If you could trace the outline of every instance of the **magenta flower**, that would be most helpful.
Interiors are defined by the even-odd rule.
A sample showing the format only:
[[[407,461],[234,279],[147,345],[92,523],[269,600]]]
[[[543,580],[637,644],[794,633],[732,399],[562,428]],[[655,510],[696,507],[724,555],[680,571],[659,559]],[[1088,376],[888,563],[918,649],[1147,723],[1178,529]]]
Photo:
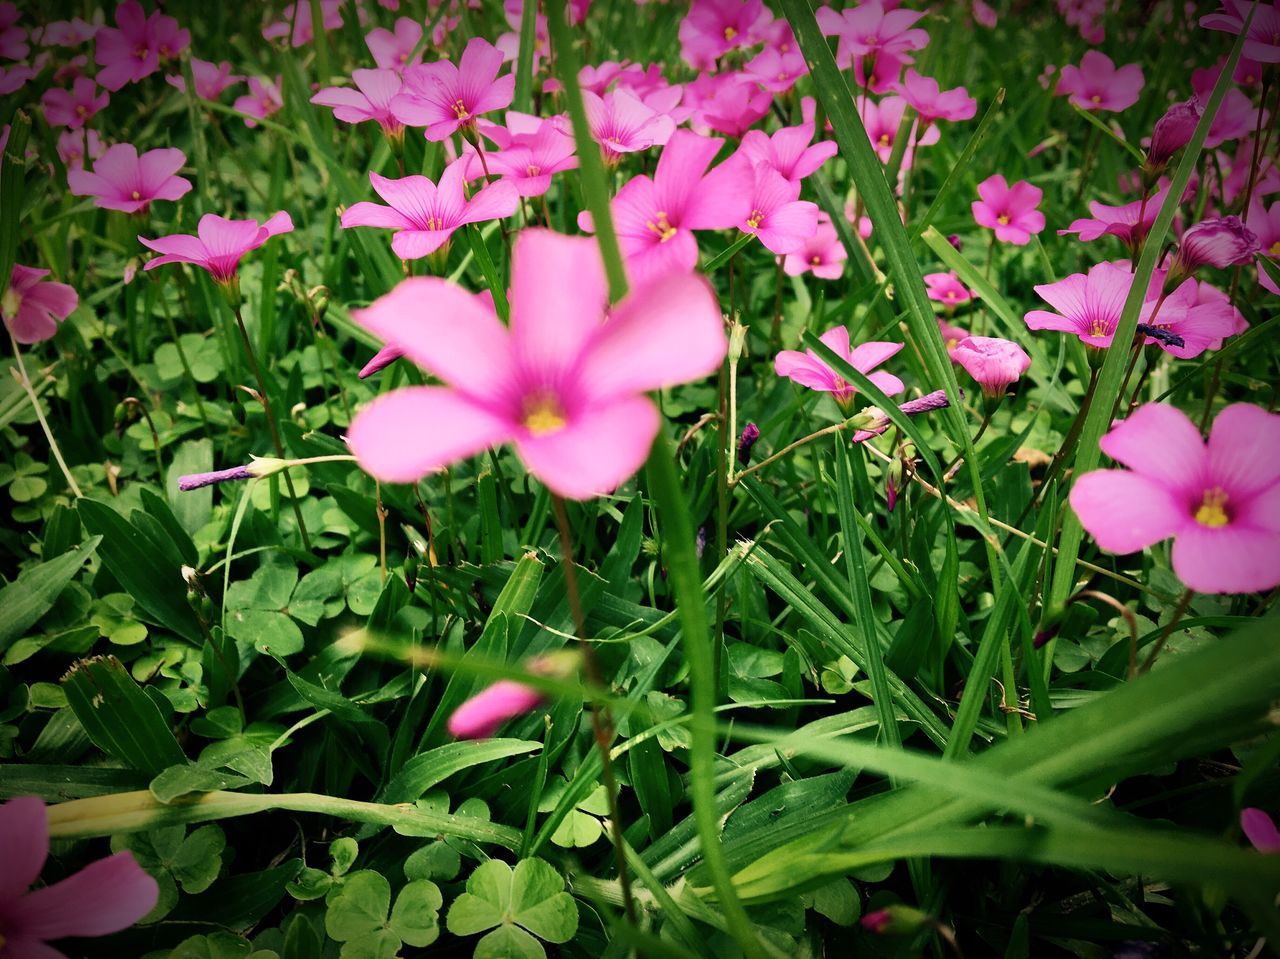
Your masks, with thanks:
[[[414,58],[414,53],[422,38],[423,26],[412,18],[401,17],[396,20],[393,31],[380,27],[371,30],[366,36],[366,44],[377,66],[381,69],[390,69],[400,72],[420,62],[421,50]]]
[[[961,283],[954,271],[924,274],[927,295],[929,299],[943,304],[950,309],[971,301],[974,297],[973,293]]]
[[[914,69],[908,69],[903,80],[897,87],[902,97],[919,115],[924,124],[937,120],[960,121],[972,119],[976,115],[977,101],[969,96],[964,86],[941,92],[936,79],[918,74]]]
[[[101,26],[100,22],[89,22],[81,18],[77,17],[72,19],[50,22],[45,28],[41,38],[43,44],[47,46],[74,47],[92,40]]]
[[[243,76],[233,74],[231,65],[227,60],[217,64],[193,57],[190,61],[195,84],[195,92],[199,98],[211,101],[217,100],[228,87],[244,80]],[[170,85],[185,93],[186,85],[184,75],[171,75],[166,78]]]
[[[279,212],[260,225],[257,220],[230,220],[214,214],[205,214],[198,223],[198,235],[177,234],[153,239],[138,237],[139,243],[162,255],[149,260],[143,268],[147,271],[167,263],[188,263],[206,269],[218,283],[229,283],[235,279],[239,262],[244,254],[263,245],[270,237],[291,232],[294,227],[288,212]]]
[[[512,316],[509,330],[461,289],[438,278],[410,278],[354,317],[357,321],[448,385],[400,389],[379,397],[357,415],[347,437],[361,467],[385,482],[409,482],[496,443],[512,442],[529,471],[560,496],[584,500],[616,488],[644,462],[660,424],[660,414],[645,392],[703,377],[718,368],[728,348],[718,303],[705,279],[682,272],[639,287],[608,312],[607,284],[595,241],[526,228],[513,243]]]
[[[952,362],[955,363],[953,352],[960,342],[970,337],[969,331],[948,323],[941,315],[937,319],[940,334]]]
[[[490,172],[513,185],[520,197],[542,196],[550,188],[552,174],[578,168],[574,139],[561,133],[552,121],[543,121],[534,134],[516,134],[505,150],[487,154],[487,162]],[[478,164],[473,162],[468,170],[474,175]]]
[[[177,200],[191,190],[193,184],[175,174],[187,162],[182,150],[174,148],[154,149],[139,156],[133,144],[116,144],[106,150],[94,165],[92,172],[74,168],[68,172],[68,184],[73,195],[97,197],[96,205],[102,208],[130,213],[144,213],[155,200]]]
[[[857,370],[863,373],[889,397],[905,391],[905,386],[896,375],[875,369],[904,348],[902,343],[868,341],[851,350],[848,329],[842,326],[828,331],[820,336],[820,340]],[[775,373],[808,388],[830,393],[842,409],[849,409],[857,389],[846,381],[812,350],[798,351],[784,350],[775,357]]]
[[[357,90],[341,87],[329,87],[321,90],[310,99],[312,103],[333,108],[335,118],[346,123],[357,123],[372,120],[378,123],[386,135],[395,136],[403,132],[403,126],[391,111],[391,100],[401,91],[401,78],[399,73],[392,69],[355,69],[352,74]]]
[[[1020,246],[1029,243],[1031,235],[1040,233],[1045,227],[1045,216],[1036,209],[1043,196],[1043,191],[1026,181],[1019,181],[1009,187],[1003,175],[996,174],[977,185],[980,201],[974,201],[971,207],[976,222],[981,226],[994,230],[998,240]]]
[[[667,272],[686,272],[696,267],[698,252],[694,230],[736,228],[750,215],[750,196],[754,183],[753,171],[744,163],[724,163],[710,171],[706,171],[724,141],[682,130],[675,133],[660,155],[653,177],[635,176],[620,189],[611,204],[619,241],[631,276],[639,283]],[[579,215],[579,225],[589,229],[589,216]]]
[[[1169,404],[1145,404],[1102,438],[1102,451],[1129,470],[1098,470],[1078,478],[1069,499],[1081,522],[1103,550],[1118,554],[1131,553],[1173,537],[1172,569],[1188,588],[1205,593],[1251,593],[1280,586],[1280,417],[1252,404],[1238,403],[1226,407],[1214,420],[1207,445],[1187,415]]]
[[[993,29],[997,26],[998,18],[996,11],[990,6],[982,0],[972,0],[971,8],[973,17],[976,23],[989,29]]]
[[[1268,208],[1264,207],[1262,201],[1255,198],[1251,204],[1245,224],[1258,237],[1259,247],[1259,255],[1280,262],[1280,202],[1274,203]],[[1280,294],[1280,289],[1260,263],[1258,271],[1258,279],[1263,288],[1274,294]]]
[[[706,74],[685,87],[684,106],[692,109],[691,125],[699,134],[713,132],[740,137],[767,113],[773,98],[768,90],[763,89],[747,75],[738,73]]]
[[[7,69],[0,67],[0,95],[8,95],[21,89],[32,79],[37,75],[37,71],[26,64],[15,64]]]
[[[760,34],[774,18],[761,0],[694,0],[689,12],[681,23],[679,29],[682,58],[694,69],[713,69],[718,58],[731,50],[756,44],[761,40]]]
[[[27,30],[16,23],[21,19],[21,14],[15,3],[3,2],[0,6],[0,59],[21,60],[26,58],[30,49],[27,39]]]
[[[138,0],[124,0],[115,9],[116,28],[102,27],[97,30],[95,40],[95,60],[100,66],[96,80],[109,91],[115,92],[127,84],[136,82],[155,72],[161,61],[177,55],[191,44],[189,31],[180,28],[174,18],[155,11],[148,17]]]
[[[434,141],[443,140],[456,131],[468,133],[474,130],[476,118],[486,113],[506,108],[512,102],[515,80],[514,74],[498,77],[503,61],[501,52],[481,37],[469,41],[457,66],[446,60],[412,67],[404,71],[404,88],[392,101],[392,112],[406,126],[425,127],[426,139]]]
[[[1244,56],[1258,62],[1271,64],[1280,63],[1280,4],[1254,3],[1250,0],[1221,0],[1221,7],[1217,12],[1202,17],[1199,22],[1206,29],[1226,32],[1238,35],[1242,30],[1251,6],[1257,6],[1246,36],[1242,52]]]
[[[1146,155],[1146,165],[1155,170],[1161,170],[1165,168],[1175,153],[1189,143],[1202,114],[1202,106],[1196,97],[1187,100],[1174,103],[1155,124]]]
[[[314,25],[310,0],[301,0],[297,4],[293,3],[288,4],[283,8],[281,19],[268,24],[262,31],[263,38],[269,40],[289,37],[290,44],[294,49],[310,44],[314,38]],[[325,32],[343,27],[343,20],[340,9],[344,0],[320,0],[322,26]]]
[[[1270,854],[1280,853],[1280,833],[1271,817],[1261,809],[1248,807],[1241,810],[1240,822],[1242,830],[1253,846],[1260,852]]]
[[[503,680],[495,683],[464,702],[450,715],[447,725],[450,734],[461,739],[481,739],[491,737],[503,723],[533,710],[546,700],[542,692],[512,680]]]
[[[49,88],[40,99],[46,120],[50,126],[78,129],[90,118],[108,105],[110,95],[104,90],[99,96],[95,81],[87,77],[79,77],[74,82],[72,90]]]
[[[809,72],[803,56],[797,48],[784,53],[774,47],[766,46],[760,53],[745,64],[743,68],[743,74],[770,92],[776,94],[783,93],[791,89],[799,79]]]
[[[1079,66],[1067,65],[1062,68],[1057,89],[1058,94],[1068,95],[1072,104],[1083,110],[1121,112],[1136,103],[1144,84],[1143,72],[1138,64],[1128,64],[1117,69],[1110,58],[1097,50],[1089,50],[1083,56]]]
[[[252,128],[257,126],[256,120],[251,118],[264,119],[272,115],[283,107],[281,88],[281,78],[277,77],[274,81],[266,77],[252,76],[247,78],[250,93],[239,97],[232,104],[233,110],[246,115],[244,121],[246,126]]]
[[[56,146],[58,154],[64,165],[69,169],[83,168],[87,153],[89,159],[97,160],[107,148],[96,131],[88,128],[82,128],[78,130],[65,130],[59,135]]]
[[[836,280],[843,274],[843,264],[847,257],[847,253],[828,217],[820,212],[814,234],[807,238],[799,249],[785,255],[783,263],[784,272],[791,277],[808,272],[821,279]]]
[[[1038,310],[1028,312],[1024,317],[1028,327],[1034,330],[1052,330],[1076,334],[1086,345],[1101,348],[1109,347],[1120,318],[1124,302],[1132,285],[1133,276],[1129,269],[1113,263],[1103,262],[1092,267],[1087,274],[1077,273],[1055,283],[1034,286],[1036,293],[1058,312]],[[1145,322],[1153,313],[1158,286],[1153,283],[1146,296],[1140,319]]]
[[[389,206],[361,200],[341,213],[342,228],[365,226],[387,228],[397,231],[392,240],[392,250],[403,260],[417,259],[431,254],[448,242],[453,232],[467,224],[503,218],[512,215],[519,204],[517,189],[505,179],[492,183],[478,191],[468,200],[463,190],[467,158],[461,158],[449,164],[442,173],[438,185],[425,176],[413,175],[398,179],[389,179],[371,171],[369,175],[374,190]]]
[[[836,60],[839,66],[846,68],[853,64],[855,58],[879,58],[886,55],[893,56],[901,62],[911,62],[910,51],[918,50],[927,45],[929,38],[926,31],[912,26],[924,16],[924,12],[905,9],[889,9],[890,5],[880,0],[869,0],[853,8],[837,12],[825,6],[818,9],[816,13],[818,23],[824,34],[838,37]]]
[[[1167,189],[1162,189],[1144,203],[1140,200],[1121,206],[1111,206],[1095,201],[1090,201],[1089,208],[1092,217],[1075,219],[1068,228],[1057,231],[1061,235],[1077,234],[1080,241],[1091,242],[1107,235],[1115,236],[1122,241],[1131,254],[1138,248],[1153,225],[1167,194]]]
[[[126,929],[148,914],[158,901],[159,893],[157,882],[139,866],[131,852],[121,852],[95,862],[59,882],[37,889],[29,889],[38,878],[49,853],[48,821],[44,802],[36,796],[20,796],[0,806],[0,860],[5,863],[0,875],[0,946],[11,959],[66,959],[64,953],[47,945],[48,941],[71,937],[100,937]]]
[[[1236,215],[1201,221],[1183,233],[1169,270],[1169,285],[1173,286],[1203,266],[1221,268],[1251,262],[1260,245],[1257,237]]]
[[[837,147],[834,141],[823,141],[812,143],[814,129],[812,123],[789,127],[782,127],[770,135],[758,130],[749,130],[742,138],[741,151],[755,166],[766,165],[797,186],[802,180],[818,170],[826,160],[835,155]]]
[[[675,129],[675,124],[671,117],[653,110],[627,89],[619,88],[601,97],[589,91],[583,91],[584,105],[592,137],[600,146],[605,163],[616,165],[625,153],[636,152],[667,143]]]
[[[1194,358],[1206,351],[1220,349],[1225,338],[1243,333],[1249,326],[1242,314],[1232,305],[1228,296],[1208,283],[1188,279],[1166,298],[1159,311],[1147,317],[1148,322],[1139,329],[1149,334],[1144,341],[1146,345],[1157,345],[1166,352],[1178,358]]]
[[[907,104],[906,100],[898,96],[886,96],[878,103],[868,99],[861,104],[860,111],[867,133],[878,156],[882,163],[887,163],[892,154],[896,138]],[[914,144],[909,141],[902,162],[902,169],[908,169],[913,165],[914,147],[930,145],[939,141],[940,133],[936,126],[931,125],[917,137]]]
[[[979,385],[984,395],[991,398],[1002,398],[1009,387],[1018,380],[1031,364],[1031,358],[1017,343],[1000,338],[970,335],[948,351],[952,361],[966,370]]]
[[[14,264],[9,284],[0,299],[0,311],[8,328],[18,342],[24,344],[38,343],[51,338],[56,332],[58,323],[65,319],[79,305],[76,291],[69,285],[44,280],[49,271]]]
[[[814,202],[799,200],[800,186],[792,183],[770,168],[764,165],[753,168],[754,183],[749,213],[739,227],[744,232],[754,234],[767,249],[776,254],[783,255],[797,252],[816,232],[819,209]],[[740,162],[749,163],[744,157]]]

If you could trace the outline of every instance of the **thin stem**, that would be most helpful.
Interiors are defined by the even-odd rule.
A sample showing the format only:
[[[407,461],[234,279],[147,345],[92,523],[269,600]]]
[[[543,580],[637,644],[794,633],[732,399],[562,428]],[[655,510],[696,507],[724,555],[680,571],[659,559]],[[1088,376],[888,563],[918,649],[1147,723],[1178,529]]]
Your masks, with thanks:
[[[716,564],[720,562],[728,551],[729,476],[729,449],[734,441],[728,414],[728,392],[729,360],[727,356],[722,363],[718,378],[719,405],[717,431],[716,487]],[[716,684],[716,701],[718,705],[722,692],[720,680],[723,660],[724,642],[724,627],[728,601],[727,590],[723,585],[717,592],[715,626],[713,637],[713,665]]]
[[[738,484],[741,480],[789,454],[796,449],[822,437],[845,430],[848,426],[847,420],[825,427],[795,441],[782,449],[756,464],[735,474],[729,482],[730,487]]]
[[[148,426],[153,443],[153,452],[157,469],[157,481],[163,486],[164,471],[160,451],[160,442],[154,422],[144,403],[137,397],[130,396],[121,401],[126,406],[138,409]]]
[[[279,434],[264,379],[245,325],[240,307],[236,305],[233,310],[242,339],[258,386],[259,398],[263,406],[273,443],[279,458],[283,460],[287,459]],[[287,469],[283,473],[285,483],[304,547],[308,553],[312,552],[311,544],[291,477]]]
[[[379,529],[379,547],[380,581],[384,586],[387,578],[386,520],[388,513],[383,504],[381,493],[381,483],[375,479],[375,495],[376,513]]]
[[[775,350],[781,347],[782,294],[783,294],[784,261],[783,257],[777,257],[777,263],[775,277],[775,297],[771,328],[771,344]]]
[[[639,929],[638,918],[628,869],[618,801],[618,789],[613,767],[610,745],[614,735],[611,717],[607,707],[592,699],[591,704],[592,727],[597,750],[600,756],[608,806],[611,839],[615,850],[619,880],[623,895],[623,905],[629,923]],[[572,548],[572,536],[563,499],[553,492],[551,498],[559,536],[567,597],[574,623],[575,633],[583,654],[583,660],[589,683],[596,689],[606,689],[592,648],[586,638],[585,619],[575,572]]]
[[[1148,672],[1163,649],[1177,624],[1186,612],[1193,595],[1193,589],[1187,588],[1179,601],[1169,622],[1165,627],[1144,663],[1140,671],[1142,673]]]
[[[75,498],[82,498],[83,494],[72,475],[64,459],[50,427],[45,417],[42,406],[29,379],[17,340],[10,331],[10,339],[18,369],[14,375],[28,396],[55,459],[67,483]]]

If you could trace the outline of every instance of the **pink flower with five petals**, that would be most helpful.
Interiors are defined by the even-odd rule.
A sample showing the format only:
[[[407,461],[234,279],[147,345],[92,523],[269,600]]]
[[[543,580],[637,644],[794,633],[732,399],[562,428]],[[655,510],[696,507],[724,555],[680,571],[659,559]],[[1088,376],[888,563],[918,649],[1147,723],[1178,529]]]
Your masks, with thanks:
[[[1057,94],[1069,96],[1072,104],[1083,110],[1121,112],[1136,103],[1144,84],[1143,72],[1138,64],[1128,64],[1117,68],[1111,58],[1096,50],[1089,50],[1083,56],[1079,66],[1067,65],[1062,68],[1057,89]]]
[[[391,110],[405,126],[425,127],[426,139],[433,141],[443,140],[456,131],[471,132],[475,127],[476,119],[483,114],[506,108],[513,101],[515,74],[498,75],[503,63],[502,53],[484,39],[476,37],[469,41],[457,66],[446,60],[405,69],[403,90],[392,100]]]
[[[311,98],[312,103],[333,108],[335,118],[345,123],[357,123],[371,120],[377,122],[387,136],[397,136],[403,132],[403,126],[391,111],[391,102],[402,88],[401,75],[394,69],[355,69],[351,75],[357,89],[342,87],[330,87],[322,89]]]
[[[47,340],[55,334],[59,322],[65,319],[79,305],[76,291],[69,285],[45,280],[49,271],[14,264],[9,285],[0,297],[0,311],[7,327],[19,343],[30,344]]]
[[[140,155],[132,144],[116,144],[106,150],[94,165],[92,172],[81,169],[71,169],[68,174],[68,184],[73,195],[97,197],[96,205],[102,208],[130,213],[143,213],[154,200],[177,200],[191,190],[193,184],[175,174],[187,162],[182,150],[174,148],[155,149]]]
[[[978,225],[994,230],[997,240],[1022,246],[1030,242],[1030,235],[1040,233],[1045,227],[1045,215],[1036,209],[1043,197],[1043,191],[1026,181],[1019,181],[1010,186],[1001,174],[991,176],[978,185],[979,200],[972,203],[971,208]]]
[[[149,260],[143,268],[148,271],[158,266],[171,263],[189,263],[205,269],[219,283],[229,283],[235,278],[239,262],[244,254],[261,246],[271,237],[293,231],[293,224],[288,212],[279,212],[260,225],[257,220],[230,220],[214,214],[205,214],[199,221],[197,235],[176,234],[154,239],[138,237],[139,243],[162,255]]]
[[[875,369],[900,351],[904,344],[889,342],[865,342],[851,350],[848,329],[842,326],[825,332],[818,338],[890,397],[904,391],[906,387],[896,375]],[[789,378],[800,385],[820,392],[829,392],[843,409],[849,409],[857,389],[843,378],[812,350],[798,351],[786,350],[779,353],[775,359],[775,370],[777,375]]]
[[[177,20],[156,10],[148,17],[138,0],[124,0],[115,9],[116,28],[102,27],[97,30],[95,38],[95,59],[102,69],[98,71],[97,82],[109,91],[115,92],[127,84],[137,82],[155,72],[161,61],[177,55],[191,44],[189,31],[179,28]]]

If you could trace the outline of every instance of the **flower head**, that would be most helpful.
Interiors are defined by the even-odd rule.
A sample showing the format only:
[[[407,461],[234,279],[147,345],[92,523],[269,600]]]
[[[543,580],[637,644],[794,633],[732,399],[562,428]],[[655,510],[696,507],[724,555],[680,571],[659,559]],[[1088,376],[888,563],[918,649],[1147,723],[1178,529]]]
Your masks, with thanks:
[[[106,150],[94,165],[92,173],[81,169],[71,169],[67,175],[71,193],[78,196],[94,196],[98,207],[130,213],[145,212],[153,200],[177,200],[191,190],[193,184],[175,173],[187,162],[183,152],[175,148],[154,149],[139,156],[133,144],[116,144]]]
[[[501,52],[481,37],[469,41],[457,66],[446,60],[405,69],[403,90],[392,100],[391,108],[396,117],[406,126],[425,127],[426,139],[434,141],[443,140],[456,131],[467,133],[474,129],[477,116],[510,106],[514,92],[515,74],[498,77],[503,61]]]
[[[49,271],[14,264],[9,284],[0,299],[0,311],[7,327],[19,343],[30,344],[47,340],[55,334],[58,323],[66,318],[78,305],[78,297],[75,290],[69,285],[44,280]]]
[[[86,121],[108,105],[109,95],[105,90],[98,95],[96,81],[87,77],[77,77],[70,91],[54,88],[48,89],[40,99],[45,117],[50,126],[63,127],[74,130],[83,127]]]
[[[974,294],[962,284],[955,272],[941,272],[937,273],[924,274],[924,279],[928,298],[945,306],[949,310],[968,302],[974,298]]]
[[[1275,261],[1280,261],[1280,202],[1274,203],[1268,208],[1258,199],[1253,199],[1246,221],[1247,227],[1257,235],[1259,246],[1259,256]],[[1263,288],[1274,294],[1280,294],[1280,289],[1259,260],[1258,279]]]
[[[1249,13],[1251,6],[1255,8],[1242,50],[1243,56],[1258,62],[1271,64],[1280,63],[1280,8],[1276,4],[1254,3],[1250,0],[1221,0],[1221,7],[1217,12],[1202,17],[1199,24],[1206,29],[1226,32],[1238,35],[1244,28],[1244,22]]]
[[[909,52],[921,49],[927,45],[929,38],[926,30],[912,26],[924,16],[924,12],[906,9],[889,9],[895,5],[879,0],[869,0],[855,7],[838,12],[824,6],[817,10],[817,21],[824,34],[838,37],[837,64],[843,68],[849,67],[856,58],[879,58],[887,55],[896,57],[900,62],[910,62]]]
[[[999,338],[980,336],[969,336],[958,343],[949,353],[953,362],[965,369],[979,385],[985,396],[995,398],[1002,397],[1010,386],[1029,368],[1032,359],[1017,343]]]
[[[342,87],[329,87],[321,90],[312,97],[310,102],[333,108],[335,118],[345,123],[357,123],[371,120],[377,122],[386,135],[394,136],[402,132],[403,126],[391,111],[391,101],[400,92],[402,84],[400,74],[394,69],[355,69],[351,75],[357,89]]]
[[[464,739],[479,739],[491,737],[503,723],[533,710],[546,699],[541,691],[512,680],[503,680],[493,684],[464,702],[451,714],[447,725],[451,735]]]
[[[1130,63],[1117,69],[1111,58],[1096,50],[1089,50],[1084,55],[1079,66],[1067,65],[1062,68],[1057,89],[1059,95],[1068,95],[1072,104],[1082,110],[1120,112],[1135,104],[1145,81],[1140,65]]]
[[[877,386],[887,395],[892,396],[905,391],[905,386],[899,378],[887,372],[875,369],[903,349],[903,344],[888,342],[867,342],[851,349],[848,329],[842,326],[834,328],[821,335],[819,339]],[[812,350],[800,351],[784,350],[775,359],[775,372],[807,388],[830,393],[842,408],[849,408],[857,391],[856,387],[850,384]]]
[[[882,163],[889,163],[908,102],[900,96],[887,96],[878,102],[867,100],[861,105],[860,114],[874,149]],[[909,169],[913,164],[915,147],[930,145],[939,141],[940,133],[937,127],[931,125],[915,138],[914,145],[909,139],[907,150],[903,153],[902,170]]]
[[[461,158],[449,164],[442,173],[438,185],[426,177],[413,175],[398,179],[389,179],[371,171],[369,175],[374,189],[389,206],[366,201],[357,202],[341,214],[341,225],[345,228],[364,226],[387,228],[397,231],[392,240],[392,250],[403,260],[418,259],[434,252],[448,242],[453,232],[466,224],[504,218],[513,214],[519,203],[517,191],[511,183],[504,181],[491,183],[478,191],[468,201],[463,189],[467,159]]]
[[[1034,330],[1051,330],[1074,333],[1087,345],[1098,348],[1109,348],[1133,281],[1133,274],[1126,267],[1104,261],[1092,267],[1087,274],[1074,274],[1054,283],[1034,286],[1036,293],[1058,312],[1038,310],[1028,312],[1024,317],[1028,327]],[[1153,283],[1146,293],[1140,319],[1146,321],[1154,310],[1159,285]]]
[[[175,56],[190,45],[190,32],[179,28],[176,19],[157,10],[148,16],[138,0],[124,0],[115,9],[116,28],[100,27],[95,35],[95,60],[100,67],[96,79],[107,91],[115,92],[127,84],[137,82],[155,72],[161,61]]]
[[[250,93],[237,98],[233,103],[233,109],[246,115],[244,122],[250,128],[257,126],[256,120],[251,118],[264,119],[272,115],[283,107],[281,88],[281,78],[277,77],[274,81],[266,77],[252,76],[247,78]]]
[[[776,254],[783,255],[797,252],[816,232],[819,209],[814,202],[799,200],[800,186],[785,179],[770,167],[759,164],[753,168],[754,181],[749,212],[739,227],[744,232],[754,234],[767,249]],[[739,162],[750,163],[745,157]]]
[[[366,44],[377,66],[382,69],[390,69],[400,72],[420,62],[421,52],[414,56],[414,52],[418,47],[422,38],[423,28],[422,24],[409,17],[401,17],[396,20],[393,31],[380,27],[371,30],[366,36]]]
[[[717,59],[731,50],[759,43],[761,33],[774,18],[762,0],[694,0],[689,12],[681,23],[679,29],[682,58],[695,69],[713,68]]]
[[[807,272],[818,278],[830,280],[838,279],[843,274],[843,264],[847,257],[847,252],[829,218],[820,211],[814,234],[806,239],[800,248],[785,255],[783,263],[784,272],[789,276],[798,276]]]
[[[0,850],[5,866],[0,875],[0,948],[15,959],[51,959],[64,956],[46,942],[69,937],[100,937],[126,929],[147,915],[154,908],[159,896],[158,883],[139,866],[131,852],[124,851],[95,862],[59,882],[36,889],[30,889],[39,876],[49,853],[48,820],[44,802],[36,796],[20,796],[0,806]]]
[[[1157,173],[1165,168],[1175,153],[1188,144],[1203,113],[1201,104],[1196,97],[1187,100],[1174,103],[1155,124],[1146,155],[1145,168]]]
[[[1203,266],[1210,266],[1221,269],[1233,265],[1249,263],[1260,247],[1257,236],[1235,215],[1200,222],[1183,233],[1169,271],[1168,285],[1172,288]]]
[[[637,96],[625,88],[618,88],[600,97],[589,91],[583,90],[584,105],[592,138],[599,144],[606,163],[616,165],[624,154],[644,150],[656,145],[666,145],[675,129],[675,124],[671,117],[649,107]]]
[[[83,168],[87,154],[89,159],[95,160],[102,155],[106,147],[97,131],[83,126],[78,130],[65,130],[59,136],[57,142],[57,152],[64,165],[70,170]]]
[[[195,93],[199,98],[211,101],[217,100],[227,88],[244,80],[243,76],[233,74],[231,64],[226,61],[215,63],[192,57],[190,61],[192,74],[195,82]],[[171,75],[166,78],[169,84],[183,93],[186,89],[185,77],[180,75]]]
[[[347,438],[361,466],[383,482],[412,482],[437,469],[499,443],[511,442],[530,472],[560,496],[585,500],[617,488],[644,462],[660,424],[660,414],[645,392],[701,378],[719,367],[728,347],[718,304],[706,280],[687,273],[672,274],[639,286],[607,313],[607,283],[595,241],[526,228],[514,242],[510,328],[454,284],[436,278],[412,277],[354,317],[359,324],[404,351],[405,356],[448,385],[399,389],[379,397],[356,415]]]
[[[908,69],[902,82],[898,84],[898,91],[903,98],[919,115],[922,121],[926,123],[938,120],[959,121],[972,119],[976,113],[977,101],[969,96],[964,86],[941,92],[938,82],[933,78],[920,75],[913,69]]]
[[[684,105],[692,110],[691,126],[700,133],[714,132],[740,137],[766,114],[772,101],[771,91],[762,88],[746,74],[725,72],[716,74],[705,73],[684,88]]]
[[[521,197],[541,196],[549,190],[552,174],[578,168],[574,140],[560,132],[551,120],[540,122],[536,132],[514,134],[504,149],[487,155],[487,162],[490,172],[512,184]],[[477,162],[472,162],[468,171],[474,176],[478,167],[483,167]]]
[[[314,40],[314,26],[311,0],[299,0],[295,3],[289,3],[283,8],[281,18],[267,25],[262,31],[263,38],[269,40],[289,37],[290,45],[294,48],[305,46]],[[325,31],[341,28],[344,22],[341,13],[342,0],[320,0],[322,26]]]
[[[787,180],[797,184],[820,168],[825,161],[835,155],[837,147],[834,141],[823,141],[812,143],[814,132],[812,122],[798,126],[782,127],[771,135],[759,130],[748,130],[742,138],[740,151],[757,166],[763,164],[769,166]]]
[[[1045,215],[1036,209],[1043,196],[1043,191],[1024,180],[1009,186],[1003,175],[996,174],[978,185],[979,200],[972,203],[972,212],[977,223],[981,226],[993,229],[998,240],[1016,245],[1027,245],[1031,235],[1040,233],[1045,225]]]
[[[271,237],[293,231],[293,224],[288,212],[279,212],[260,225],[257,220],[229,220],[215,214],[206,214],[199,220],[197,236],[178,234],[152,239],[139,236],[138,240],[145,246],[161,255],[148,261],[143,269],[148,271],[160,265],[172,263],[188,263],[205,269],[218,283],[230,283],[235,279],[239,262],[244,254],[263,245]]]
[[[1166,539],[1173,538],[1172,566],[1186,587],[1203,593],[1249,593],[1280,586],[1280,416],[1243,402],[1227,406],[1214,420],[1207,445],[1187,415],[1169,404],[1144,404],[1101,439],[1102,451],[1128,470],[1096,470],[1077,479],[1069,499],[1081,523],[1104,551],[1121,554],[1135,552]]]

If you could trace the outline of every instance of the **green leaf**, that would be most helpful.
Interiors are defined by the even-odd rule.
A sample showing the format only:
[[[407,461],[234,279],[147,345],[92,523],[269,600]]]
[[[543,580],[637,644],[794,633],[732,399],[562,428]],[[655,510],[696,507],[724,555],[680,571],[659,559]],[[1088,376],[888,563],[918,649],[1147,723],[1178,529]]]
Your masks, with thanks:
[[[515,922],[546,941],[560,943],[569,941],[577,930],[578,924],[577,906],[571,895],[564,891],[564,880],[550,864],[540,859],[525,859],[516,864],[512,881],[511,908]]]
[[[361,870],[347,876],[339,892],[329,903],[325,916],[325,929],[330,938],[342,942],[357,940],[384,929],[391,903],[391,891],[387,879],[374,870]]]
[[[173,765],[185,763],[186,757],[156,704],[132,679],[118,660],[113,657],[97,657],[78,662],[61,681],[70,706],[92,741],[107,754],[140,771],[156,774]]]
[[[381,800],[388,803],[410,802],[416,800],[433,787],[456,773],[477,765],[531,752],[542,747],[539,742],[500,738],[474,742],[457,742],[438,747],[421,754],[408,761],[383,790]]]
[[[472,959],[545,959],[545,949],[535,938],[516,926],[504,925],[484,937],[477,943]]]
[[[564,880],[551,865],[540,859],[520,860],[514,869],[499,860],[490,860],[480,865],[468,879],[466,890],[451,906],[447,919],[448,931],[461,936],[470,935],[499,926],[508,930],[513,923],[549,942],[560,943],[569,941],[578,929],[578,914],[576,902],[564,889]],[[529,936],[512,936],[504,931],[501,936],[490,936],[477,945],[477,956],[481,951],[480,946],[492,938],[486,949],[485,955],[502,956],[533,955],[528,944],[531,940],[541,955],[541,946]],[[511,948],[526,950],[515,952],[500,951]]]
[[[403,888],[397,898],[390,917],[390,928],[403,942],[416,947],[424,947],[435,941],[440,934],[439,913],[444,898],[435,883],[427,880],[417,880],[409,883]]]
[[[101,541],[101,536],[94,536],[75,549],[25,570],[12,582],[0,589],[0,652],[4,651],[49,611],[64,589],[93,554]]]
[[[189,491],[178,490],[178,478],[184,475],[213,471],[213,442],[207,438],[183,442],[176,449],[166,477],[166,493],[174,514],[187,533],[193,536],[211,520],[213,486]]]

